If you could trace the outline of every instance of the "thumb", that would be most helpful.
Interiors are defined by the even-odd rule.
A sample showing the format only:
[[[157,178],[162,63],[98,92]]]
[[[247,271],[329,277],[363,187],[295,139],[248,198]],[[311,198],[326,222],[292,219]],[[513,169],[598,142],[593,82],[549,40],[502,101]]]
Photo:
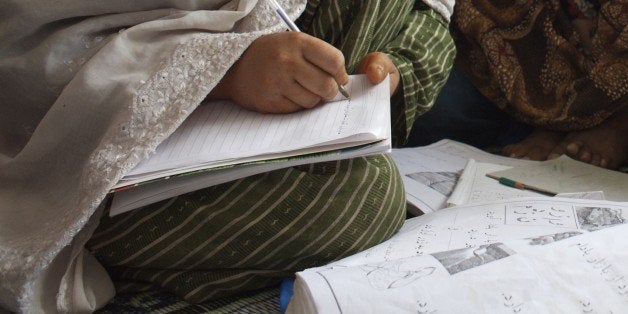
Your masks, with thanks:
[[[366,55],[361,61],[357,69],[358,73],[366,74],[369,81],[374,84],[379,84],[385,79],[387,75],[390,75],[390,89],[391,95],[395,94],[399,88],[400,76],[397,68],[387,54],[379,52],[373,52]]]
[[[388,68],[389,59],[386,54],[379,52],[371,52],[364,56],[357,68],[357,73],[365,74],[371,83],[376,84],[382,82],[389,73]]]
[[[382,64],[376,60],[372,60],[375,62],[370,63],[367,68],[365,73],[369,81],[374,84],[377,84],[383,81],[388,73],[387,72]],[[377,58],[372,58],[375,59]]]

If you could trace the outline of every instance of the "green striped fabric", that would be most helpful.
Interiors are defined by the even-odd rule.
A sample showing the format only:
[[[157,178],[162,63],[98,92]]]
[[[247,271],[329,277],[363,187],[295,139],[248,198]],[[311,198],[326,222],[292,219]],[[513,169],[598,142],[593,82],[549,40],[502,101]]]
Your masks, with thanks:
[[[281,279],[307,267],[318,266],[355,253],[386,240],[399,229],[405,217],[405,194],[400,175],[389,155],[368,157],[289,168],[258,175],[200,190],[147,206],[112,218],[105,216],[87,246],[106,268],[116,283],[117,292],[144,290],[148,287],[158,287],[193,302],[202,303],[276,285]],[[373,50],[388,53],[401,71],[403,88],[393,105],[393,118],[396,143],[404,142],[415,117],[429,108],[448,74],[455,51],[444,20],[440,16],[421,4],[410,1],[330,1],[311,1],[298,24],[304,31],[331,42],[342,50],[346,57],[349,71],[353,70],[363,55]]]
[[[243,313],[263,313],[265,314],[280,313],[279,294],[279,287],[273,287],[259,291],[253,291],[239,294],[235,296],[208,302],[198,303],[190,303],[173,294],[167,292],[154,289],[139,292],[119,293],[115,296],[115,299],[106,306],[96,312],[100,314],[141,313],[163,314],[168,313],[209,313],[220,314]]]
[[[392,111],[393,145],[398,146],[405,144],[414,120],[431,108],[449,74],[455,55],[455,46],[448,30],[448,24],[444,18],[420,1],[393,1],[379,0],[375,1],[347,0],[330,1],[310,0],[304,14],[297,22],[303,31],[333,44],[342,51],[346,59],[347,70],[352,73],[364,55],[370,52],[380,52],[387,53],[400,72],[401,79],[400,94],[392,99]]]
[[[334,162],[321,163],[275,171],[200,190],[132,211],[128,214],[103,218],[99,227],[88,244],[89,248],[108,269],[115,281],[128,283],[117,286],[121,291],[138,288],[145,283],[152,283],[194,302],[201,302],[226,296],[242,291],[261,288],[278,283],[280,279],[304,268],[320,265],[357,252],[387,239],[399,228],[405,217],[404,194],[403,184],[391,158],[382,155]]]

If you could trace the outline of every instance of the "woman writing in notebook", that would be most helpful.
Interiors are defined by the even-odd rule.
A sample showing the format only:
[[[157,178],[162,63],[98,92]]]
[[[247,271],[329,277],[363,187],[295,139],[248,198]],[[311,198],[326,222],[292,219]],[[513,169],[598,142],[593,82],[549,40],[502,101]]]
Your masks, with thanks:
[[[403,143],[415,118],[430,108],[451,66],[454,49],[447,27],[452,1],[279,1],[304,33],[287,32],[269,2],[252,0],[228,1],[221,0],[181,1],[141,0],[126,4],[98,1],[63,0],[51,7],[46,1],[7,1],[0,5],[2,17],[0,60],[0,203],[0,304],[16,311],[76,312],[100,308],[113,297],[112,278],[118,293],[140,289],[164,290],[190,302],[203,303],[276,284],[284,277],[303,268],[322,264],[357,252],[389,238],[401,225],[405,216],[404,188],[398,172],[388,154],[282,169],[199,190],[110,218],[107,214],[107,190],[162,142],[205,99],[227,98],[248,109],[263,112],[286,113],[313,107],[334,96],[348,79],[347,73],[366,73],[375,84],[391,74],[393,142]]]

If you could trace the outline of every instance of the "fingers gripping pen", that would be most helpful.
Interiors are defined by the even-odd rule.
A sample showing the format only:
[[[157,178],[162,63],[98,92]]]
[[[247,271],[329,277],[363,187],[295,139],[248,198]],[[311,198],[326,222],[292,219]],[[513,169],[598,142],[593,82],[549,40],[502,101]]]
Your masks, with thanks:
[[[276,0],[270,0],[271,4],[275,7],[275,10],[278,15],[291,31],[298,32],[300,32],[299,28],[296,25],[289,17],[287,14],[279,4]],[[338,88],[341,94],[346,98],[350,98],[350,96],[348,92],[345,88],[345,87],[338,83]]]

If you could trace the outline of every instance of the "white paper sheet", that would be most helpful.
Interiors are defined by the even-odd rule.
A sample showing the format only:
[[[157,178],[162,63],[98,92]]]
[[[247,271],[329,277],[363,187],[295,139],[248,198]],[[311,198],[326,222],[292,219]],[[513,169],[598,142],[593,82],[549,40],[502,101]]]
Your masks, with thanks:
[[[447,201],[447,206],[463,205],[471,203],[510,199],[510,198],[533,197],[539,197],[539,193],[532,191],[518,189],[500,184],[497,180],[487,177],[487,173],[501,170],[510,169],[511,167],[491,163],[477,162],[473,159],[470,159],[462,173],[455,187],[453,192]]]
[[[392,149],[392,155],[403,177],[407,200],[410,205],[410,212],[415,215],[432,212],[447,207],[447,200],[453,191],[458,179],[470,158],[477,161],[509,166],[525,165],[533,162],[530,161],[505,157],[491,154],[466,144],[450,140],[442,140],[436,143],[422,147]]]
[[[594,191],[600,190],[604,192],[606,199],[616,201],[628,201],[628,174],[617,171],[605,169],[572,159],[565,155],[558,158],[541,162],[537,164],[527,165],[490,173],[488,174],[495,178],[504,177],[531,186],[556,193],[564,193]]]
[[[281,115],[266,115],[248,111],[224,102],[210,103],[200,107],[163,143],[158,147],[156,153],[135,168],[113,188],[116,189],[109,214],[114,215],[185,193],[260,173],[303,164],[343,159],[391,151],[390,132],[390,107],[388,78],[378,85],[371,85],[364,75],[352,76],[347,88],[352,96],[350,100],[343,99],[325,104],[311,110]],[[236,164],[232,167],[215,169],[217,166]]]
[[[154,154],[139,164],[126,175],[116,187],[122,186],[138,180],[143,181],[169,175],[227,165],[300,155],[355,146],[390,138],[390,117],[388,79],[374,87],[363,75],[354,75],[347,86],[352,98],[327,103],[308,110],[287,114],[262,114],[244,109],[227,101],[216,101],[199,106],[177,130],[157,148]]]
[[[628,310],[628,232],[628,227],[625,223],[628,205],[624,203],[554,198],[528,198],[515,201],[502,201],[449,208],[408,220],[399,233],[380,245],[323,267],[315,268],[298,273],[293,297],[287,313],[586,313],[622,313]]]
[[[391,140],[387,139],[364,147],[333,152],[327,154],[314,156],[295,158],[279,162],[269,162],[257,164],[246,165],[171,178],[167,180],[160,180],[155,182],[116,192],[109,210],[109,215],[114,216],[137,208],[200,189],[257,174],[284,168],[311,163],[344,159],[391,151]]]

